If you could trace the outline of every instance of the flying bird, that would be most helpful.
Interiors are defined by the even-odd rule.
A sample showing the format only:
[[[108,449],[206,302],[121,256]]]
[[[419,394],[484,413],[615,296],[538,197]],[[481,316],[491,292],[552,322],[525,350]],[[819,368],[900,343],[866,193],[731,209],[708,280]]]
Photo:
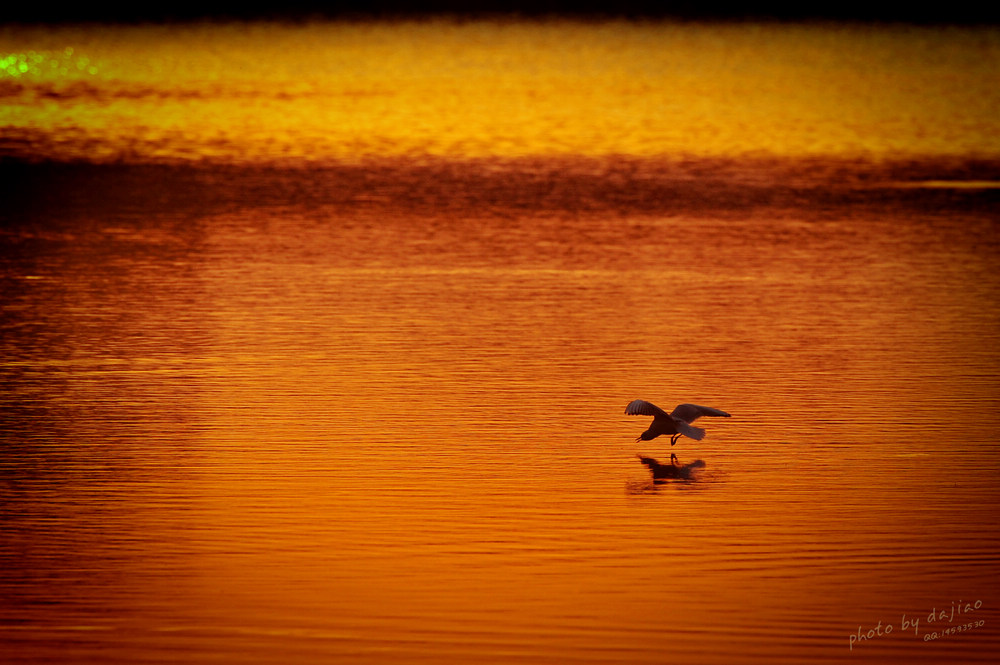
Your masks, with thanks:
[[[702,440],[705,435],[705,430],[689,424],[701,416],[730,417],[729,413],[714,408],[690,404],[682,404],[678,406],[669,414],[652,403],[637,399],[628,404],[625,411],[625,415],[639,415],[654,416],[651,425],[634,441],[647,441],[666,434],[670,434],[672,447],[682,435],[697,440]]]

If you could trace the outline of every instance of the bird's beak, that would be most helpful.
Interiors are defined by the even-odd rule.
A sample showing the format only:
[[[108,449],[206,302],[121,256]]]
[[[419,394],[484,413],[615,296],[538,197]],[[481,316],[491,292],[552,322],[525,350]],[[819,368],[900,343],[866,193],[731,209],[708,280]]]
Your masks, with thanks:
[[[641,436],[635,439],[634,442],[637,443],[641,441]]]

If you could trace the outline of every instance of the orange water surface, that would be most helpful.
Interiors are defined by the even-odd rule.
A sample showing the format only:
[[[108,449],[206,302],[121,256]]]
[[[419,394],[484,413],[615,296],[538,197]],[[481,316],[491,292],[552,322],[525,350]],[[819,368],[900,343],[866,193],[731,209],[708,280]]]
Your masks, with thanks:
[[[1000,378],[997,30],[901,26],[437,21],[406,23],[213,24],[0,29],[0,188],[0,351],[0,643],[10,663],[992,663],[1000,652],[1000,502],[997,393]],[[707,438],[634,442],[649,420],[623,415],[634,397],[660,404],[702,403],[733,414],[698,421]],[[689,478],[656,482],[637,454],[668,464],[671,451],[695,470]]]

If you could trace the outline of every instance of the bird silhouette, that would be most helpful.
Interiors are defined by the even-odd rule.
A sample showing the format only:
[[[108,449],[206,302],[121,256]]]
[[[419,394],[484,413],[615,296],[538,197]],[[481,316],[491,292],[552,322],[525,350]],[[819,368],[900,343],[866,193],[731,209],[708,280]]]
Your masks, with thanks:
[[[653,416],[653,420],[649,427],[636,438],[635,442],[651,440],[661,435],[670,434],[672,447],[682,435],[701,441],[705,435],[705,430],[689,424],[701,416],[730,417],[729,413],[714,408],[690,404],[682,404],[678,406],[669,414],[652,403],[637,399],[629,403],[625,410],[625,415],[640,415]]]

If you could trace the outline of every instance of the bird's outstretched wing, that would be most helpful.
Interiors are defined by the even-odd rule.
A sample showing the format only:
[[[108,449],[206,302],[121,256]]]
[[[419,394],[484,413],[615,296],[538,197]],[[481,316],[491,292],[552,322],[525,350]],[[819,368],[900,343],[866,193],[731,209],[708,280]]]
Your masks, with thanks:
[[[681,420],[687,423],[690,423],[702,416],[730,417],[730,414],[714,408],[691,404],[681,404],[674,409],[670,414],[672,418]]]
[[[657,417],[667,417],[667,413],[652,403],[643,400],[637,399],[628,404],[625,411],[625,415],[641,415]]]
[[[696,427],[678,419],[675,419],[675,425],[678,432],[683,435],[698,441],[700,441],[704,438],[706,433],[704,429]]]

